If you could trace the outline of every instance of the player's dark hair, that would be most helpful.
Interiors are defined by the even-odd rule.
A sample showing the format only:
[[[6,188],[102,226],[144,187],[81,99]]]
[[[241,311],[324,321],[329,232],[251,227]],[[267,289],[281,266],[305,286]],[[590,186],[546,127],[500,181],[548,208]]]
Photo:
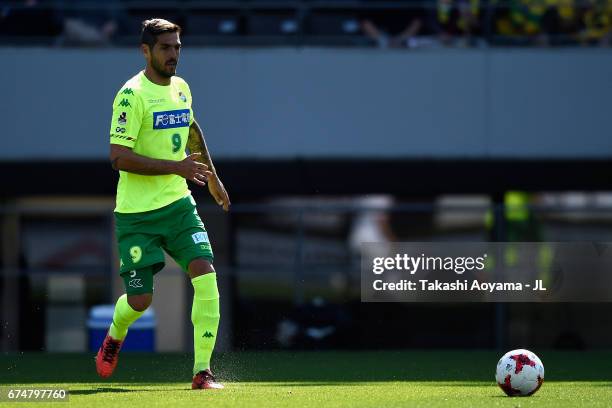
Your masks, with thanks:
[[[181,27],[177,24],[171,22],[164,19],[155,18],[153,19],[149,19],[142,22],[141,44],[147,44],[152,49],[157,41],[157,37],[161,34],[168,33],[181,33]]]

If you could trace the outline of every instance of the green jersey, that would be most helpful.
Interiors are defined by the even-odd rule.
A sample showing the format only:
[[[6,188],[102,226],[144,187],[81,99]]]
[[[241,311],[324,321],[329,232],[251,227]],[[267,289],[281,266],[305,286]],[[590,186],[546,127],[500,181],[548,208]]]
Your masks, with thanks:
[[[110,143],[129,147],[137,154],[156,159],[179,161],[187,157],[185,152],[189,131],[189,127],[193,122],[193,116],[191,94],[187,83],[181,78],[173,75],[170,85],[166,86],[157,85],[145,77],[144,72],[140,72],[124,84],[115,97],[110,132]],[[115,213],[135,213],[158,209],[174,202],[190,194],[186,180],[179,175],[142,175],[121,171],[117,189]]]

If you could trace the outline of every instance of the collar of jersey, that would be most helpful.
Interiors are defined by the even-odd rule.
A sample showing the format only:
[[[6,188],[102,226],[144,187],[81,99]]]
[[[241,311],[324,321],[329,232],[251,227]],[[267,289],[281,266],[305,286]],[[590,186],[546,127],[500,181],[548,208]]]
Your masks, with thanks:
[[[160,85],[153,82],[147,78],[143,69],[141,72],[141,74],[142,76],[147,83],[149,85],[150,85],[161,88],[166,89],[172,85],[172,77],[169,85]]]

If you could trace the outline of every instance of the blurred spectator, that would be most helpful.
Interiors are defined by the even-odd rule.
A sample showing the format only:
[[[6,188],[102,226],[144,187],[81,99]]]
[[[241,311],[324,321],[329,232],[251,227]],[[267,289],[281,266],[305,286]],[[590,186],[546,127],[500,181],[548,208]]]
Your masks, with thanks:
[[[583,44],[598,44],[604,46],[610,46],[612,43],[612,0],[587,0],[588,5],[582,16],[583,30],[580,34],[580,38]]]
[[[420,32],[423,24],[421,15],[423,11],[414,9],[407,12],[403,12],[387,10],[383,12],[373,12],[362,19],[361,28],[364,34],[369,38],[375,42],[378,47],[383,48],[407,48],[413,46],[415,38]]]
[[[422,24],[419,19],[413,19],[410,23],[404,30],[395,36],[392,36],[387,32],[378,27],[370,20],[364,20],[362,23],[362,29],[369,38],[375,41],[380,48],[394,48],[411,47],[411,40],[417,35],[421,28]]]
[[[349,245],[352,251],[355,255],[360,254],[368,256],[362,252],[369,249],[361,246],[364,243],[377,243],[387,245],[393,242],[396,238],[391,226],[390,219],[390,211],[395,204],[394,196],[389,195],[380,194],[376,195],[370,195],[357,198],[354,201],[356,209],[349,233]]]
[[[63,31],[61,39],[61,44],[76,45],[109,45],[118,28],[118,21],[122,16],[122,6],[119,0],[107,0],[103,2],[78,0],[62,0],[61,4],[64,10],[63,16],[64,20]]]
[[[61,22],[53,7],[53,2],[48,0],[23,0],[20,2],[15,2],[1,6],[0,13],[0,34],[5,36],[24,37],[53,37],[61,33]]]
[[[434,25],[442,43],[448,45],[452,44],[454,39],[458,37],[457,45],[471,45],[473,42],[473,37],[479,28],[480,0],[438,0],[436,6],[436,13]]]
[[[541,21],[547,7],[544,0],[510,0],[505,7],[498,3],[498,0],[493,0],[493,3],[499,7],[496,10],[496,17],[495,21],[497,34],[508,37],[516,37],[513,39],[523,39],[543,43]]]
[[[579,15],[574,0],[549,0],[549,5],[543,17],[542,26],[544,33],[543,38],[546,44],[556,45],[563,44],[567,44],[568,42],[575,43],[577,39],[577,34],[579,31]]]
[[[504,194],[503,203],[503,227],[501,230],[506,235],[502,236],[496,236],[499,231],[494,224],[496,222],[502,222],[502,220],[494,220],[492,211],[487,213],[485,223],[489,232],[489,240],[494,241],[519,242],[538,242],[542,241],[542,232],[539,220],[532,209],[532,207],[538,204],[538,197],[523,191],[509,191]]]
[[[398,7],[393,6],[356,8],[350,13],[343,10],[344,14],[352,16],[339,32],[334,31],[327,36],[344,35],[360,28],[363,34],[381,48],[411,48],[441,44],[465,46],[476,45],[486,28],[497,34],[496,40],[514,45],[525,44],[552,45],[576,43],[610,46],[612,42],[612,0],[490,0],[493,7],[492,21],[485,25],[483,0],[431,0],[427,9],[423,3],[406,3]],[[191,30],[197,33],[196,26],[206,31],[207,24],[217,30],[218,22],[196,6],[172,7],[173,1],[162,9],[150,9],[143,3],[124,0],[18,0],[14,1],[0,1],[0,34],[5,38],[29,38],[28,42],[39,41],[78,45],[106,45],[138,34],[140,21],[149,15],[171,13],[173,21],[184,17],[189,20]],[[332,23],[335,30],[339,30],[338,16],[332,15],[332,20],[319,19],[323,31]],[[233,9],[227,10],[229,27],[235,27],[239,18]],[[317,33],[305,31],[305,41]],[[259,11],[253,15],[247,13],[246,19],[263,15]],[[191,7],[202,13],[193,15]],[[362,22],[356,26],[355,15]]]
[[[496,25],[496,32],[503,36],[512,37],[519,41],[525,40],[529,43],[533,43],[544,46],[554,44],[561,44],[576,40],[576,34],[579,29],[579,16],[573,0],[511,0],[508,7],[500,7],[497,12]]]

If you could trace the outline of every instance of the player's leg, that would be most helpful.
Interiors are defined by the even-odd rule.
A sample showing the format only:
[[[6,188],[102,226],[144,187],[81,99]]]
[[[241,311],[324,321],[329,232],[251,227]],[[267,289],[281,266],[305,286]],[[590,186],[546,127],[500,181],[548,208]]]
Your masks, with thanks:
[[[216,273],[213,267],[213,254],[206,230],[197,212],[194,200],[190,196],[177,202],[172,214],[167,236],[165,249],[179,264],[191,279],[194,290],[191,317],[194,328],[194,359],[192,388],[196,389],[209,388],[223,388],[214,378],[210,369],[210,362],[216,339],[220,316],[219,305],[219,294],[217,286]]]
[[[109,334],[113,339],[122,340],[126,337],[129,326],[137,320],[146,310],[151,304],[153,297],[153,267],[147,267],[140,269],[125,273],[121,275],[124,281],[127,293],[119,297],[116,303],[112,322],[109,329]],[[135,288],[131,286],[134,282],[138,282],[142,287]]]
[[[164,255],[162,249],[162,236],[157,230],[161,228],[158,224],[162,215],[160,210],[144,214],[139,213],[133,214],[115,214],[116,232],[120,261],[120,274],[123,280],[126,294],[122,295],[117,301],[114,312],[113,321],[109,329],[109,333],[114,340],[124,340],[129,326],[141,316],[151,303],[153,291],[153,276],[164,267]]]
[[[126,294],[120,296],[116,303],[112,321],[107,335],[96,357],[96,366],[98,374],[103,377],[110,377],[118,363],[118,355],[129,328],[144,312],[152,302],[153,284],[153,275],[164,267],[164,255],[161,248],[162,236],[156,233],[157,221],[156,214],[121,214],[115,213],[116,229],[120,261],[120,273],[124,282]]]
[[[191,318],[194,329],[194,361],[193,372],[194,376],[192,384],[193,389],[213,389],[224,388],[221,384],[217,383],[210,369],[210,362],[217,336],[220,317],[219,296],[216,278],[216,273],[212,265],[207,259],[197,258],[189,263],[188,271],[194,290]]]
[[[99,375],[105,378],[111,376],[117,366],[119,353],[129,328],[145,311],[150,305],[152,301],[153,283],[153,276],[156,271],[157,267],[153,266],[150,266],[128,272],[121,275],[124,281],[126,289],[126,293],[119,297],[116,303],[112,321],[107,335],[96,356],[96,368]]]

